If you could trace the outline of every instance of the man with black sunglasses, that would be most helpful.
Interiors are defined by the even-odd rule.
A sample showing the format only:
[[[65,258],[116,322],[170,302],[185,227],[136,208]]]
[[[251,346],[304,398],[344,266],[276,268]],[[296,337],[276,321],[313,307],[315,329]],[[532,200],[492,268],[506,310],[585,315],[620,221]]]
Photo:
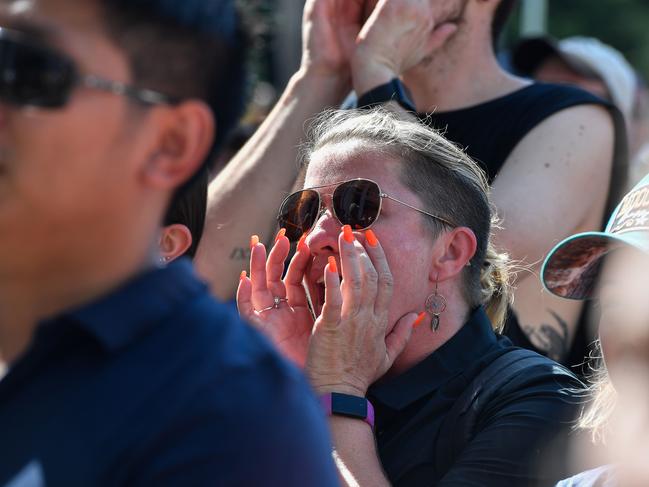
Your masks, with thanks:
[[[163,216],[173,194],[197,172],[240,111],[244,68],[243,37],[233,2],[222,0],[97,0],[89,1],[57,0],[0,1],[0,369],[0,486],[201,485],[336,485],[325,420],[304,379],[228,307],[214,302],[186,260],[160,267],[156,243]]]

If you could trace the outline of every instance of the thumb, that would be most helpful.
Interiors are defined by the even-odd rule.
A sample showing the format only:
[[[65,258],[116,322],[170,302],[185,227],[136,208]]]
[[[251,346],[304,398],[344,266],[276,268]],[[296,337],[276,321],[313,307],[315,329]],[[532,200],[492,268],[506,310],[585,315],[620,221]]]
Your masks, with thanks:
[[[427,45],[427,52],[433,51],[439,48],[446,43],[447,40],[457,31],[458,27],[457,23],[447,22],[441,23],[443,24],[436,25],[429,38]]]
[[[386,350],[390,368],[395,360],[403,351],[408,343],[411,336],[414,324],[418,317],[417,313],[409,313],[400,319],[390,333],[385,337]]]

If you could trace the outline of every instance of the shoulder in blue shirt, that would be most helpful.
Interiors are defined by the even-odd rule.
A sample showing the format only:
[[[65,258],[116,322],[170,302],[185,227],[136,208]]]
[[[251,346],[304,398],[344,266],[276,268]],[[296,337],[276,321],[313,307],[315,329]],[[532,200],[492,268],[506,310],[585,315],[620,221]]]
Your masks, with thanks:
[[[197,280],[188,262],[180,262],[143,274],[102,299],[41,324],[30,348],[0,383],[0,425],[2,448],[0,459],[0,485],[8,485],[23,474],[38,472],[46,486],[157,485],[240,485],[323,486],[338,485],[325,420],[301,373],[281,359],[263,337],[239,320],[233,308],[213,301],[204,285]]]

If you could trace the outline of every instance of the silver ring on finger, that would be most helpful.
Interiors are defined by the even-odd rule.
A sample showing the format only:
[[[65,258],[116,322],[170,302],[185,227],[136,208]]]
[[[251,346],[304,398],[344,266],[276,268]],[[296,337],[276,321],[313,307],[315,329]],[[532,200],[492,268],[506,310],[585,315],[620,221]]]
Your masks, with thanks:
[[[275,296],[273,299],[273,305],[267,307],[256,311],[258,312],[262,312],[267,311],[273,309],[279,309],[280,305],[284,302],[288,303],[288,299],[286,298],[282,298]]]

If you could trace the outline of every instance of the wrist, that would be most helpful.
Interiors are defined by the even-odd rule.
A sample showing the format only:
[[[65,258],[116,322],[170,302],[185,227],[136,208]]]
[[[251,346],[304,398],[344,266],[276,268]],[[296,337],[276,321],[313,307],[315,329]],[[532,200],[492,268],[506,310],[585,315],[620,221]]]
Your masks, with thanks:
[[[369,400],[363,396],[356,396],[334,392],[325,394],[319,396],[319,400],[325,414],[331,418],[338,417],[344,417],[356,420],[361,420],[368,424],[373,430],[375,419],[375,412],[373,406]]]
[[[399,76],[396,70],[385,64],[368,61],[361,58],[355,59],[352,63],[352,82],[355,93],[360,96],[378,86],[382,85]]]
[[[316,97],[323,105],[332,106],[338,106],[351,90],[350,78],[348,74],[343,75],[329,72],[323,72],[313,68],[301,67],[291,78],[288,85],[291,92]]]
[[[320,386],[314,386],[313,388],[315,392],[318,396],[325,394],[332,393],[339,393],[361,397],[365,396],[367,392],[367,388],[363,389],[341,384],[342,385]]]

